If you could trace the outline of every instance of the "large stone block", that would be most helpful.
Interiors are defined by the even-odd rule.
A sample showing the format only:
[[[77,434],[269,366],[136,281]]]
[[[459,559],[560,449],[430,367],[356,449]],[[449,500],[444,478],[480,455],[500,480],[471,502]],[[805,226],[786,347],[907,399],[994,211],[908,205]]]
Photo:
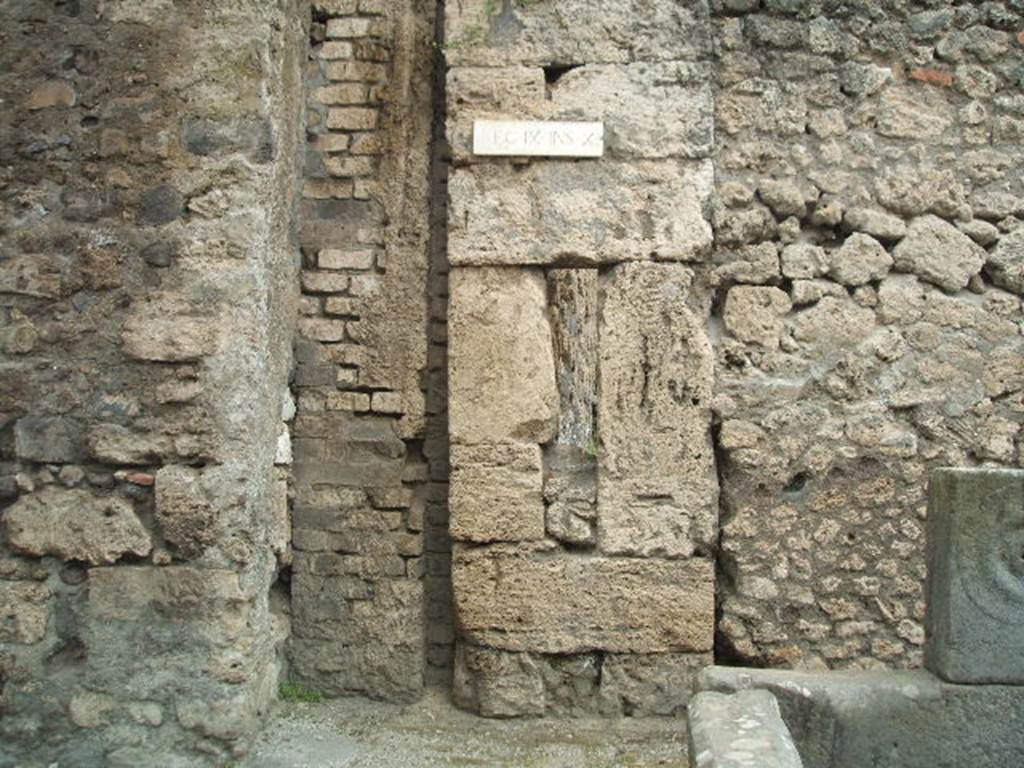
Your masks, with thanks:
[[[449,413],[451,438],[454,443],[505,442],[512,441],[544,443],[554,435],[558,396],[555,381],[551,328],[546,313],[546,283],[540,270],[486,269],[455,269],[450,278],[449,338]]]
[[[542,540],[545,530],[545,510],[542,496],[543,472],[540,447],[532,444],[479,444],[470,446],[452,445],[451,450],[450,506],[451,514],[450,530],[453,539],[476,542]]]
[[[940,469],[932,474],[929,487],[927,612],[925,661],[927,668],[948,681],[962,683],[1005,683],[1024,684],[1024,470],[975,470]]]
[[[690,764],[696,768],[802,768],[803,763],[786,725],[781,716],[778,702],[770,692],[763,690],[745,690],[730,694],[703,692],[694,697],[690,704],[687,721]]]
[[[605,282],[600,334],[598,521],[598,540],[602,551],[613,554],[680,557],[713,544],[717,523],[717,480],[710,432],[713,365],[712,351],[701,321],[686,305],[692,273],[681,265],[632,263],[614,268]]]
[[[600,121],[604,123],[606,155],[616,158],[701,158],[709,156],[713,140],[713,104],[710,72],[705,65],[677,62],[653,64],[589,65],[570,70],[547,88],[542,67],[456,68],[449,72],[449,139],[457,161],[472,160],[472,132],[474,119]]]
[[[707,3],[703,1],[680,3],[675,0],[628,0],[610,5],[599,0],[565,0],[548,3],[496,3],[491,0],[463,0],[446,7],[446,58],[450,65],[498,66],[513,63],[548,64],[580,64],[591,62],[694,59],[711,54],[711,43]]]
[[[712,182],[712,167],[708,161],[651,161],[624,163],[608,161],[551,161],[521,166],[502,164],[473,165],[457,169],[450,179],[449,256],[452,265],[573,264],[592,265],[634,260],[699,261],[709,252],[712,241],[712,228],[703,215]]]
[[[8,541],[15,551],[37,557],[52,555],[64,560],[80,560],[96,565],[114,563],[126,554],[147,556],[152,548],[149,535],[134,511],[132,503],[126,499],[114,496],[98,497],[84,490],[47,487],[38,492],[22,497],[6,511],[3,520]]]
[[[489,548],[457,549],[453,558],[452,573],[456,621],[463,637],[473,643],[502,650],[571,653],[593,650],[628,652],[704,651],[712,647],[714,616],[714,565],[709,559],[669,560],[589,557],[552,552]]]
[[[163,362],[180,362],[199,359],[216,351],[220,329],[219,325],[202,305],[175,294],[155,294],[138,300],[133,305],[122,332],[122,339],[126,352],[132,357],[144,360]]]

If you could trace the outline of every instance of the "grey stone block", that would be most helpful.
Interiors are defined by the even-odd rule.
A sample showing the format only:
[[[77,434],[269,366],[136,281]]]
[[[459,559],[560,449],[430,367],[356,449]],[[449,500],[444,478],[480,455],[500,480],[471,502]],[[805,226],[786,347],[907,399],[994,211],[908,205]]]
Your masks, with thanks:
[[[744,690],[733,694],[706,692],[700,693],[691,700],[688,712],[689,759],[691,768],[802,768],[803,763],[780,713],[778,702],[770,692],[763,690]]]
[[[932,475],[929,488],[927,600],[925,666],[947,681],[965,683],[1024,683],[1024,471],[988,469],[977,470],[939,469]]]
[[[697,690],[729,693],[749,689],[763,689],[774,693],[806,768],[958,768],[1016,768],[1024,763],[1024,687],[997,685],[960,685],[947,683],[924,671],[895,672],[891,671],[815,673],[790,671],[709,667],[698,676]]]

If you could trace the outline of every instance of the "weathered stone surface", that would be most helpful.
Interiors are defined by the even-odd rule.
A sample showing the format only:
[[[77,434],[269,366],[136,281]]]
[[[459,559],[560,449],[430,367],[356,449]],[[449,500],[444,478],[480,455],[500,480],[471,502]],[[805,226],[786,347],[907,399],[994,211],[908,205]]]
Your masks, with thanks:
[[[48,586],[29,582],[0,581],[0,642],[28,645],[40,642],[45,637],[50,614],[52,593]]]
[[[928,531],[928,576],[925,661],[928,669],[948,681],[960,683],[1001,683],[1024,684],[1024,512],[1024,470],[973,470],[941,469],[932,473],[929,486]]]
[[[879,242],[869,235],[855,232],[847,238],[842,247],[831,254],[829,270],[829,274],[841,284],[854,287],[879,280],[885,277],[893,263],[893,259]]]
[[[1020,226],[1001,238],[992,252],[988,254],[986,266],[993,282],[998,286],[1019,294],[1024,294],[1024,226]]]
[[[456,619],[464,637],[475,644],[506,650],[551,653],[573,653],[588,650],[627,652],[705,651],[711,648],[714,615],[713,564],[707,559],[671,560],[583,557],[555,553],[457,548],[452,561]]]
[[[977,274],[985,263],[985,253],[983,249],[949,223],[932,215],[916,218],[909,227],[907,237],[896,246],[893,253],[896,268],[903,271],[909,271],[947,291],[955,291],[963,289],[973,275]]]
[[[164,466],[157,472],[155,484],[155,509],[161,532],[166,540],[180,551],[185,558],[198,557],[216,538],[216,525],[217,513],[204,488],[201,473],[182,466]]]
[[[703,212],[711,181],[711,165],[699,162],[651,161],[633,163],[548,161],[517,168],[507,165],[487,164],[456,169],[449,182],[450,200],[449,259],[453,265],[482,264],[597,264],[633,260],[698,261],[708,253],[713,234]]]
[[[680,716],[689,704],[698,672],[713,662],[713,655],[709,653],[690,653],[684,654],[606,654],[601,670],[601,696],[604,701],[618,702],[627,713],[638,717],[661,716]],[[608,706],[613,711],[618,708]]]
[[[783,319],[793,306],[789,296],[776,287],[734,286],[727,294],[723,318],[726,329],[731,335],[742,341],[757,344],[769,349],[777,349],[783,325]]]
[[[555,269],[548,272],[548,290],[557,384],[560,398],[557,443],[585,450],[592,449],[594,438],[594,414],[597,380],[599,283],[597,269]]]
[[[551,330],[546,311],[547,286],[540,271],[493,268],[461,268],[453,271],[450,280],[449,414],[451,439],[456,443],[499,442],[514,441],[544,443],[552,438],[556,426],[558,393],[556,387]]]
[[[459,643],[456,650],[453,698],[457,706],[476,712],[484,717],[515,717],[545,714],[544,682],[540,666],[528,655],[475,647],[464,643]]]
[[[780,713],[778,702],[770,692],[763,690],[746,690],[731,694],[702,692],[692,698],[687,714],[687,725],[690,765],[694,768],[803,768],[803,763]]]
[[[16,551],[33,556],[53,555],[64,560],[81,560],[95,565],[114,563],[126,554],[141,556],[148,555],[152,548],[149,535],[137,516],[130,501],[116,496],[98,497],[84,490],[47,487],[35,493],[23,496],[4,513],[4,525],[9,542]]]
[[[471,446],[453,445],[451,449],[450,506],[450,528],[453,539],[473,542],[520,541],[541,539],[544,535],[544,505],[542,495],[543,478],[540,446],[521,444],[477,444]]]
[[[32,461],[52,463],[70,463],[82,460],[84,456],[84,437],[81,425],[74,418],[60,417],[44,418],[25,417],[17,421],[14,428],[15,450],[20,458]]]
[[[873,764],[885,768],[931,768],[935,766],[968,764],[985,768],[1003,768],[1016,764],[1022,751],[1018,720],[1006,713],[1018,712],[1024,700],[1024,690],[1019,686],[985,685],[957,685],[945,683],[924,671],[806,672],[746,668],[712,667],[699,674],[697,689],[730,693],[752,689],[772,692],[807,768],[853,767]]]
[[[794,243],[784,247],[781,253],[781,271],[784,276],[793,279],[801,279],[814,278],[824,274],[828,271],[828,258],[824,249],[819,246],[807,243]]]
[[[669,0],[628,0],[613,7],[599,6],[592,0],[572,0],[563,3],[497,6],[484,0],[469,0],[446,8],[447,57],[449,64],[493,66],[508,64],[528,64],[648,61],[653,60],[698,58],[710,52],[710,29],[707,23],[707,6],[703,1],[682,6]]]
[[[888,241],[899,240],[907,234],[907,227],[900,217],[874,209],[864,208],[854,208],[847,211],[844,216],[843,221],[845,228],[854,232],[861,232],[879,239]]]
[[[556,444],[545,450],[544,498],[546,505],[545,517],[547,534],[564,543],[575,546],[593,546],[596,542],[595,526],[597,515],[596,457],[591,453],[574,447]]]
[[[714,541],[717,521],[717,482],[710,436],[712,368],[712,352],[700,320],[685,304],[693,274],[683,266],[633,263],[612,268],[603,287],[600,345],[598,527],[599,545],[605,553],[671,557],[686,556]]]
[[[126,352],[133,357],[154,361],[178,362],[198,359],[213,352],[216,347],[219,329],[217,323],[192,303],[172,294],[150,296],[136,302],[125,324],[122,337]]]

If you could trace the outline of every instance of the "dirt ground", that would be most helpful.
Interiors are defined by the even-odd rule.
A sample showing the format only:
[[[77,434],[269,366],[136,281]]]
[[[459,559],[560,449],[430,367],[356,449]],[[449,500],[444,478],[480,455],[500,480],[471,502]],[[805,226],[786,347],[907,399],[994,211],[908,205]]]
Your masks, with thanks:
[[[556,719],[503,721],[483,719],[454,709],[443,692],[430,692],[420,703],[403,707],[350,698],[321,703],[283,703],[240,768],[431,768],[436,767],[517,768],[687,768],[685,720],[668,718],[603,720],[589,719]]]

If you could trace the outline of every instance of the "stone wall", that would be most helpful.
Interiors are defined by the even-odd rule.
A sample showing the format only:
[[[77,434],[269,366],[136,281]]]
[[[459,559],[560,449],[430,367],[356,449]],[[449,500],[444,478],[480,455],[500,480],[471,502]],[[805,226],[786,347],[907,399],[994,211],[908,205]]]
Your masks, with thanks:
[[[305,16],[293,2],[172,3],[167,0],[82,0],[74,2],[19,2],[0,5],[0,87],[5,107],[0,114],[0,341],[3,375],[0,412],[0,765],[110,766],[222,764],[241,748],[275,694],[284,627],[270,611],[269,591],[288,543],[285,483],[273,466],[288,375],[297,277],[297,250],[291,238]]]
[[[483,1],[448,4],[445,47],[448,61],[448,126],[454,166],[450,180],[449,257],[452,266],[449,307],[452,573],[457,642],[454,696],[459,704],[489,716],[559,713],[671,714],[686,706],[690,672],[711,660],[714,618],[714,550],[717,539],[717,481],[711,436],[713,355],[705,328],[711,301],[701,276],[712,245],[712,230],[704,215],[713,186],[710,24],[704,7],[683,8],[673,3],[505,3],[503,8]],[[604,120],[608,153],[598,160],[486,160],[472,156],[470,126],[477,118]]]
[[[918,666],[921,660],[927,472],[936,466],[1021,465],[1024,376],[1021,300],[1024,253],[1024,100],[1024,7],[1019,3],[804,2],[724,2],[715,4],[716,78],[715,313],[716,380],[715,395],[723,489],[720,583],[719,659],[775,666],[834,667]]]
[[[456,700],[487,715],[568,711],[670,711],[685,701],[686,669],[712,647],[700,612],[717,584],[716,654],[730,663],[808,667],[917,666],[922,638],[926,472],[937,465],[1020,465],[1024,398],[1022,322],[1022,9],[1018,3],[849,3],[725,0],[704,3],[476,2],[448,4],[448,124],[454,159],[450,201],[452,518],[456,623],[459,634]],[[474,118],[603,120],[608,150],[601,160],[484,160],[470,153]],[[693,572],[714,558],[717,579]]]
[[[449,665],[443,612],[425,610],[425,595],[437,592],[431,580],[448,569],[425,552],[426,526],[444,527],[446,488],[444,426],[426,431],[438,408],[427,409],[428,376],[428,280],[431,276],[429,199],[431,166],[434,5],[427,1],[328,0],[313,3],[308,88],[308,136],[301,216],[302,294],[293,388],[298,408],[292,428],[293,476],[293,527],[291,679],[329,694],[359,693],[405,701],[420,694],[427,669],[429,623],[432,668]]]

